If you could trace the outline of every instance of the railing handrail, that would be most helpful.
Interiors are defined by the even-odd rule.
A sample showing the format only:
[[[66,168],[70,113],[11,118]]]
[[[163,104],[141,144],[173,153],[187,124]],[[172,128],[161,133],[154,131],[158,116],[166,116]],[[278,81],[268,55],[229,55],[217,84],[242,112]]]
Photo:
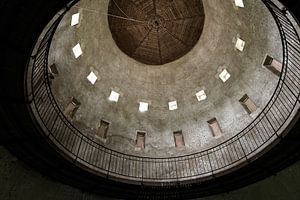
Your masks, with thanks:
[[[279,30],[283,48],[283,71],[281,74],[275,90],[267,104],[262,110],[260,114],[246,127],[240,132],[229,139],[213,147],[197,152],[185,155],[164,157],[153,157],[133,155],[117,151],[109,148],[89,138],[79,130],[66,118],[55,99],[50,86],[48,70],[48,55],[53,36],[61,20],[69,8],[69,7],[58,17],[48,30],[39,45],[32,69],[31,87],[33,99],[33,109],[38,112],[38,116],[44,127],[49,131],[49,135],[53,135],[51,130],[55,125],[58,118],[63,122],[63,126],[73,134],[80,138],[80,145],[77,154],[75,154],[54,136],[53,136],[56,141],[57,142],[70,153],[76,156],[76,160],[86,161],[79,156],[82,141],[88,143],[88,145],[101,151],[109,154],[109,169],[107,170],[107,174],[111,174],[110,167],[112,156],[123,159],[122,164],[126,161],[124,159],[143,163],[142,171],[144,168],[144,163],[152,162],[156,163],[171,162],[175,161],[176,172],[177,174],[177,166],[176,162],[180,162],[207,156],[210,165],[210,169],[209,173],[223,169],[236,163],[243,159],[247,160],[249,155],[256,151],[266,144],[275,136],[280,137],[278,131],[284,126],[299,102],[300,91],[296,89],[297,95],[296,100],[294,100],[292,108],[286,108],[289,113],[283,116],[281,112],[275,110],[274,106],[279,100],[281,103],[280,95],[286,95],[283,90],[284,86],[287,81],[288,68],[290,64],[289,57],[289,42],[280,18],[285,16],[275,4],[269,0],[262,0],[265,4],[274,18]],[[39,75],[44,78],[43,82],[39,88],[39,89],[45,87],[45,92],[50,103],[51,108],[46,108],[54,111],[57,115],[52,127],[50,131],[46,121],[49,117],[47,114],[47,118],[43,117],[40,111],[38,100],[36,96],[40,91],[35,91],[34,85],[35,77]],[[257,133],[252,129],[256,129],[265,119],[272,128],[274,133],[273,133],[259,145],[256,145],[256,149],[246,152],[246,146],[243,146],[241,140],[248,134]],[[238,152],[243,154],[243,158],[239,158],[232,162],[216,169],[213,169],[210,156],[211,155],[223,149],[229,148],[230,145],[234,146],[237,141],[242,151]],[[284,121],[279,124],[276,131],[271,122],[278,123],[277,119],[269,119],[268,114],[273,112],[277,113],[280,112],[282,117],[284,117]],[[296,34],[298,45],[300,40],[298,35],[294,27],[287,17],[285,19],[290,26],[295,32],[290,34]],[[39,65],[40,60],[39,59],[41,54],[43,65]],[[196,175],[184,176],[184,178],[191,177],[195,177]],[[73,5],[79,0],[75,0],[70,4]],[[121,176],[130,177],[129,175],[121,174]],[[141,176],[145,179],[143,170]],[[139,180],[142,179],[132,175]],[[90,162],[89,165],[94,166]],[[178,180],[178,175],[175,176]],[[295,95],[293,91],[291,94]],[[118,174],[116,171],[114,174]],[[206,170],[204,173],[207,174]],[[146,179],[151,179],[150,177]]]

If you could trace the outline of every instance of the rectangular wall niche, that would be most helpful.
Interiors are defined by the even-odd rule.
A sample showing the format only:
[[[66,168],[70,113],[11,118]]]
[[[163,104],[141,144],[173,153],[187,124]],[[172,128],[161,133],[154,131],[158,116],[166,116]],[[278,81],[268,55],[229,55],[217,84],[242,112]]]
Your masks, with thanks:
[[[214,118],[206,122],[208,123],[214,137],[220,137],[222,134],[222,132],[219,124],[216,118]]]
[[[278,76],[280,76],[280,75],[282,71],[282,63],[276,60],[272,57],[268,55],[267,54],[263,64],[265,67]]]
[[[58,71],[56,64],[51,64],[53,65],[50,65],[49,69],[50,73],[55,74],[53,75],[58,75],[59,72]]]
[[[64,111],[64,114],[66,117],[73,118],[76,112],[80,106],[81,104],[78,100],[73,97],[72,97],[71,101],[67,106]]]
[[[101,138],[106,139],[107,137],[107,135],[110,123],[107,122],[103,120],[101,120],[100,123],[99,127],[97,129],[97,136],[99,136]]]
[[[257,110],[257,106],[255,104],[249,97],[246,93],[239,101],[244,108],[247,112],[249,114],[251,114]]]
[[[182,132],[183,131],[177,131],[173,133],[174,135],[175,147],[184,147],[185,145],[184,138]]]
[[[135,149],[137,150],[141,150],[145,148],[145,138],[146,132],[138,131],[137,130],[136,143]]]

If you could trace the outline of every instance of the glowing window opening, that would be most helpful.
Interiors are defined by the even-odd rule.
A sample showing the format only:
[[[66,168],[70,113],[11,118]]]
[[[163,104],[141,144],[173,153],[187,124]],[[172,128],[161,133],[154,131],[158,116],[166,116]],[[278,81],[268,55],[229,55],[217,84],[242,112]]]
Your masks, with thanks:
[[[111,91],[111,93],[109,97],[109,100],[114,102],[118,102],[120,94],[114,91]]]
[[[228,79],[229,81],[229,79],[231,76],[229,72],[225,69],[220,73],[219,78],[225,83]]]
[[[93,85],[95,84],[98,78],[97,77],[95,73],[94,72],[90,72],[90,73],[87,77],[88,81]]]
[[[75,25],[79,24],[80,17],[80,13],[75,13],[77,14],[73,14],[72,17],[71,22],[71,26],[75,26]]]
[[[207,96],[204,90],[199,91],[197,94],[196,92],[196,96],[198,100],[198,101],[202,101],[207,99]]]
[[[170,111],[178,109],[177,101],[172,101],[168,103],[169,107],[169,109]]]
[[[241,40],[243,39],[237,38],[237,42],[236,43],[235,48],[242,52],[244,49],[245,45],[245,41]]]
[[[139,111],[142,112],[147,112],[149,107],[149,104],[145,102],[139,102]]]
[[[235,0],[235,5],[238,7],[244,8],[244,4],[243,0]]]
[[[75,46],[74,46],[72,50],[73,50],[73,53],[76,59],[81,56],[83,52],[82,51],[80,44],[79,43]]]

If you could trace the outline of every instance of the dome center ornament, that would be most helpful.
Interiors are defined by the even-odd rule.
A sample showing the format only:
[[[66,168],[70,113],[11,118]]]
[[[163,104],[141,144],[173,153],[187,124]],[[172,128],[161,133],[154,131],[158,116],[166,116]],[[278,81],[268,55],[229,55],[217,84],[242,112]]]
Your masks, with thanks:
[[[164,19],[158,16],[155,16],[149,20],[148,23],[148,27],[151,29],[159,29],[164,27]]]

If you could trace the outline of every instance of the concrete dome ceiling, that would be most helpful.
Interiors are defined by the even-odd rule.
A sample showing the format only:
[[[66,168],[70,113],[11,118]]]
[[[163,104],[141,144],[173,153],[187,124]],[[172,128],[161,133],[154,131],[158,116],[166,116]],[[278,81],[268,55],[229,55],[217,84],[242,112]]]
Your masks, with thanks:
[[[130,57],[131,57],[142,63],[153,65],[159,65],[174,61],[187,53],[192,49],[199,39],[203,29],[204,23],[204,10],[202,0],[162,0],[158,1],[154,0],[137,1],[119,0],[111,0],[109,4],[108,11],[109,15],[108,20],[112,36],[119,48]],[[121,16],[116,18],[115,16]],[[130,20],[125,20],[129,18]]]
[[[172,7],[166,5],[182,5],[187,11],[179,10],[186,16],[194,16],[190,13],[202,10],[201,17],[196,18],[201,26],[197,27],[203,31],[192,28],[187,32],[198,31],[202,33],[196,37],[183,37],[187,44],[191,44],[190,50],[182,46],[173,47],[169,42],[163,50],[170,52],[175,49],[188,53],[172,62],[151,56],[139,56],[150,60],[146,61],[129,58],[125,50],[121,48],[114,36],[113,28],[121,28],[117,33],[128,35],[118,38],[125,44],[133,44],[127,48],[133,48],[136,41],[128,40],[130,30],[137,39],[140,35],[137,30],[122,27],[139,27],[131,20],[120,20],[124,15],[112,1],[86,0],[80,0],[63,18],[54,36],[49,53],[49,65],[56,63],[59,73],[52,82],[52,91],[61,110],[64,111],[73,96],[82,104],[71,121],[79,130],[94,140],[108,147],[128,154],[161,157],[187,154],[200,151],[212,147],[225,141],[238,133],[251,123],[269,101],[277,85],[279,78],[268,70],[262,67],[262,63],[267,53],[282,62],[282,46],[278,29],[272,16],[261,1],[249,0],[243,9],[236,8],[233,1],[213,0],[205,0],[201,1],[192,0],[156,1],[159,15],[167,19],[163,13]],[[123,11],[132,18],[147,22],[141,30],[149,29],[149,20],[155,23],[151,17],[147,18],[139,13],[141,9],[133,7],[132,1],[142,6],[149,15],[153,14],[153,1],[114,0]],[[245,94],[249,95],[258,108],[256,113],[249,115],[241,105],[239,101]],[[216,139],[212,134],[207,121],[216,116],[224,134]],[[138,130],[146,132],[146,144],[144,151],[135,151],[135,143]],[[105,121],[110,123],[105,143],[97,137],[97,129],[101,120]],[[182,130],[185,142],[185,148],[175,148],[173,132]],[[230,79],[224,84],[217,75],[220,68],[226,68],[231,75]],[[83,54],[75,59],[71,50],[76,44],[80,44]],[[246,42],[243,52],[238,51],[235,47],[237,36]],[[112,90],[120,93],[119,102],[110,102],[108,98]],[[75,26],[70,26],[71,17],[76,13],[80,13],[80,23]],[[194,94],[204,89],[207,96],[205,101],[199,102]],[[139,112],[139,102],[149,102],[149,112]],[[98,78],[93,86],[86,78],[93,71]],[[178,104],[178,109],[173,111],[168,110],[168,102],[175,100]],[[161,66],[154,63],[169,62]],[[107,14],[118,15],[112,19]],[[151,61],[153,65],[144,64]],[[201,25],[204,21],[204,14],[205,9],[205,23]],[[196,20],[193,25],[198,24]],[[115,22],[117,26],[112,27]],[[176,26],[171,26],[176,30]]]

